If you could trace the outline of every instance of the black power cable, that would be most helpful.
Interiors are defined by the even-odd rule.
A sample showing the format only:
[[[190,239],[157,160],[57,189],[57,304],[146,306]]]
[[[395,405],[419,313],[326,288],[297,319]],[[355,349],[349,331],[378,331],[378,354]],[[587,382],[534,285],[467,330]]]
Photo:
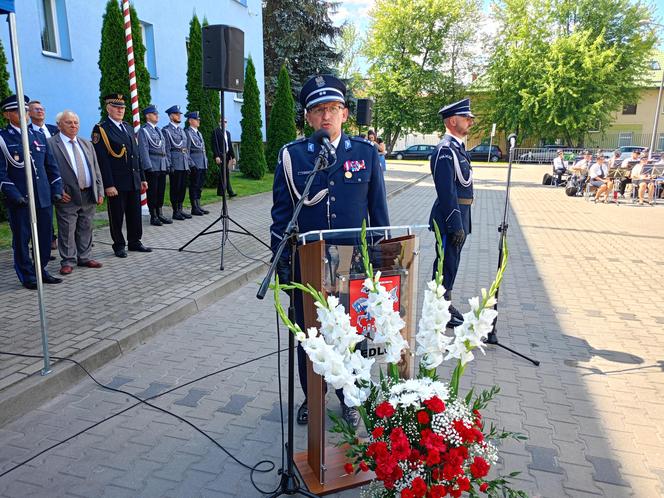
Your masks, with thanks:
[[[97,422],[92,425],[45,449],[5,471],[0,474],[0,478],[23,466],[47,452],[69,441],[111,419],[116,417],[142,404],[173,417],[188,425],[208,439],[238,464],[250,471],[250,480],[254,489],[263,494],[269,494],[277,490],[264,491],[254,482],[254,472],[268,473],[275,469],[275,465],[273,461],[265,459],[251,466],[241,461],[218,442],[204,431],[191,422],[176,414],[149,402],[150,401],[192,384],[213,376],[263,359],[276,354],[280,360],[282,349],[278,350],[223,369],[215,371],[145,399],[140,398],[132,393],[119,389],[110,387],[102,384],[79,362],[70,358],[51,356],[55,360],[72,362],[77,366],[95,383],[103,389],[126,395],[137,400],[138,402],[116,413]],[[29,358],[43,359],[43,355],[37,355],[0,351],[0,355],[5,355]],[[278,364],[279,396],[281,403],[281,385],[280,364]],[[284,438],[283,427],[283,413],[281,409],[282,437],[282,443]],[[268,464],[268,468],[262,469],[257,468],[264,464]]]

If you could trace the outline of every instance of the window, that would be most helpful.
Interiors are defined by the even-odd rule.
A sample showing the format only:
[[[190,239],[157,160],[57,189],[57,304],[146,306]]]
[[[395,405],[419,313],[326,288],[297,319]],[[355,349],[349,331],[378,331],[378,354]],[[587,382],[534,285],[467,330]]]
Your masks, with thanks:
[[[141,32],[143,43],[146,49],[144,57],[144,62],[152,79],[156,79],[157,77],[156,59],[154,39],[154,34],[153,25],[144,21],[140,21]]]
[[[236,92],[234,99],[236,102],[240,102],[241,104],[244,100],[243,99],[243,92]],[[245,58],[244,61],[244,73],[246,76],[246,68],[248,60],[248,59]]]
[[[618,143],[618,147],[627,146],[632,144],[632,137],[633,133],[631,132],[622,132],[619,134]]]
[[[622,114],[625,115],[634,115],[636,114],[637,106],[636,104],[627,104],[623,106]]]
[[[42,52],[45,55],[58,57],[67,59],[71,59],[71,49],[69,41],[69,32],[65,4],[65,0],[37,0],[38,12],[39,11]]]

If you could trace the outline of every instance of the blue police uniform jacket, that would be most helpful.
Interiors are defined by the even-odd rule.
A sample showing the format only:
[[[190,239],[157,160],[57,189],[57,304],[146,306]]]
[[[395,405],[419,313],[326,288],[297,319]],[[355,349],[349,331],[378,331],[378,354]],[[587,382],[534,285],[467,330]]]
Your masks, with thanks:
[[[110,119],[106,119],[93,127],[92,140],[102,176],[104,188],[114,187],[119,191],[127,191],[140,190],[140,183],[146,179],[140,165],[138,145],[132,129],[128,123],[122,121],[123,131]]]
[[[190,167],[189,160],[189,152],[187,138],[184,131],[181,127],[176,126],[172,122],[160,129],[165,137],[166,147],[166,151],[170,160],[170,171],[189,171]]]
[[[431,157],[430,166],[436,190],[437,196],[431,211],[429,223],[432,230],[434,220],[442,233],[452,233],[463,228],[461,209],[467,209],[473,198],[472,169],[469,155],[457,140],[449,134],[445,134],[442,140]],[[453,154],[457,157],[459,165],[459,171],[456,170]],[[459,199],[465,199],[466,204],[460,208]],[[470,179],[470,184],[466,186],[461,183],[467,183]],[[460,173],[463,178],[458,178]]]
[[[32,176],[35,195],[35,204],[37,208],[43,208],[51,206],[53,196],[57,194],[62,196],[63,186],[58,166],[49,148],[43,133],[39,133],[28,130],[28,135],[30,146],[30,150],[34,163],[32,167]],[[0,148],[5,149],[0,152],[0,189],[7,197],[10,202],[14,202],[22,197],[27,199],[28,193],[24,168],[23,164],[15,164],[4,155],[6,154],[17,163],[23,163],[23,149],[21,135],[9,124],[6,128],[0,130],[0,138],[4,141],[4,145],[0,142]]]
[[[190,167],[200,169],[207,169],[208,163],[205,147],[204,139],[199,131],[189,127],[185,129],[185,134],[187,138],[187,144],[189,151],[189,156],[190,160],[189,163]]]
[[[165,138],[159,128],[146,123],[141,128],[138,134],[138,142],[140,162],[143,171],[160,172],[167,172],[169,168],[169,158],[166,152],[165,143]]]
[[[299,234],[315,230],[360,228],[364,219],[368,226],[389,226],[389,220],[384,179],[376,149],[367,140],[349,137],[342,133],[336,152],[336,160],[328,169],[316,173],[308,198],[312,202],[318,197],[321,201],[313,205],[304,205],[298,217]],[[302,139],[286,145],[280,151],[274,179],[271,236],[271,248],[275,251],[293,214],[294,207],[304,189],[308,174],[312,171],[320,151],[320,146],[307,139]],[[288,173],[289,164],[292,174]],[[284,251],[284,258],[289,257]]]

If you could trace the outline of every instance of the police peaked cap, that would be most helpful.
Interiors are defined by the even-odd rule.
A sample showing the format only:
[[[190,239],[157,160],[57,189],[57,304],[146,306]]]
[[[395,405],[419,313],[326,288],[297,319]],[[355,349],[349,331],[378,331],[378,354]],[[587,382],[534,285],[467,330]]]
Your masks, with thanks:
[[[7,111],[18,110],[18,100],[16,95],[12,95],[0,101],[0,107],[3,112]],[[30,100],[28,96],[24,95],[25,106],[27,106]]]
[[[152,105],[150,105],[143,109],[142,113],[145,115],[152,113],[157,114],[158,114],[158,111],[156,106],[151,104]]]
[[[338,102],[345,104],[346,85],[339,79],[332,75],[325,74],[321,75],[312,76],[303,86],[301,90],[299,99],[302,106],[307,109],[319,104],[329,102]]]
[[[185,114],[185,118],[190,119],[195,119],[200,120],[200,115],[198,111],[190,111]]]
[[[467,98],[448,105],[440,109],[439,114],[443,120],[453,116],[458,115],[467,116],[473,118],[475,117],[470,108],[470,100],[471,99]]]
[[[182,114],[178,105],[174,105],[170,107],[165,111],[167,115],[174,114]]]
[[[113,93],[103,97],[105,104],[110,105],[116,107],[125,107],[125,103],[123,94],[118,93]]]

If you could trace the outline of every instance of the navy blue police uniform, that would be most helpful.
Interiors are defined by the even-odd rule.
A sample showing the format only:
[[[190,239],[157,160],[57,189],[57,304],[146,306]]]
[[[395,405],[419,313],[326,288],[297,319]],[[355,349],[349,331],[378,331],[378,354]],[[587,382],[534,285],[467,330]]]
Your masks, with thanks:
[[[138,144],[131,126],[123,121],[119,125],[107,118],[94,126],[92,132],[92,140],[102,175],[104,189],[115,187],[118,192],[117,196],[107,196],[110,231],[115,255],[119,257],[126,257],[125,247],[132,251],[151,252],[142,243],[142,219],[140,199],[141,182],[145,181],[145,175],[140,165]],[[124,107],[124,100],[122,94],[112,94],[104,98],[106,104]],[[124,220],[126,220],[127,232],[126,241],[122,230]]]
[[[471,207],[473,200],[473,191],[472,170],[470,155],[466,152],[464,144],[458,138],[446,133],[433,154],[430,161],[430,166],[436,190],[437,196],[431,211],[429,224],[432,231],[435,220],[444,239],[443,284],[447,292],[445,298],[450,299],[454,285],[466,236],[471,233],[472,226],[471,217]],[[445,107],[439,112],[444,119],[456,115],[462,115],[474,117],[470,111],[470,99],[465,99]],[[463,229],[463,240],[455,245],[453,241],[455,234],[459,234]],[[433,269],[434,276],[437,268],[438,258],[435,259]]]
[[[0,131],[0,190],[4,194],[11,228],[15,270],[19,279],[24,286],[32,289],[36,288],[36,273],[28,245],[32,236],[25,171],[21,131],[10,124]],[[59,169],[43,134],[34,132],[28,129],[28,138],[32,160],[32,179],[34,190],[42,279],[46,283],[59,283],[61,279],[53,277],[45,270],[50,258],[52,232],[53,202],[62,198],[63,186]],[[5,111],[17,109],[16,96],[11,96],[1,102],[0,107]]]
[[[383,173],[376,148],[367,140],[348,136],[342,133],[336,147],[336,160],[330,159],[330,167],[315,174],[308,198],[297,219],[299,233],[317,230],[359,228],[365,220],[368,226],[389,226],[389,221]],[[271,246],[274,254],[280,242],[310,173],[320,152],[320,146],[309,139],[304,138],[285,145],[280,151],[274,179],[271,236]],[[345,85],[333,76],[321,75],[310,79],[302,88],[300,99],[303,107],[307,109],[320,103],[335,102],[345,103]],[[298,344],[298,371],[301,385],[306,398],[307,388],[306,353]],[[301,293],[295,292],[296,321],[304,330],[304,318]],[[282,253],[281,268],[287,267],[290,256],[288,249]],[[298,281],[300,265],[296,264],[296,274],[293,279]],[[298,412],[298,422],[302,423]]]

